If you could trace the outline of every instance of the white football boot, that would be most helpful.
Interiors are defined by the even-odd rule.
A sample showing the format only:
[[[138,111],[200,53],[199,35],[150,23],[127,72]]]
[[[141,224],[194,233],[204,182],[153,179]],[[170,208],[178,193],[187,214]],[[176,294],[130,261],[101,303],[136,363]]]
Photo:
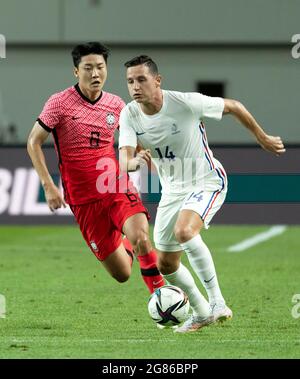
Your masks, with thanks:
[[[176,333],[185,333],[194,332],[200,329],[213,323],[214,323],[214,316],[212,315],[207,316],[209,317],[204,318],[200,316],[192,314],[184,323],[175,330],[173,331]]]
[[[214,318],[214,322],[223,322],[232,318],[233,317],[233,313],[229,307],[224,303],[215,303],[211,305],[210,304],[211,312]]]

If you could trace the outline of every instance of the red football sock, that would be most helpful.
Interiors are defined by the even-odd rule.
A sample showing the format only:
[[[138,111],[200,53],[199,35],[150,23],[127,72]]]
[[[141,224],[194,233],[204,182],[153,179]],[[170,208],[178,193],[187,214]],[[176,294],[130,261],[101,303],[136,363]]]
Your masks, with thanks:
[[[151,294],[152,293],[158,288],[164,285],[165,283],[163,277],[158,270],[156,265],[157,257],[156,253],[153,249],[149,254],[144,255],[140,255],[137,257],[140,265],[141,272],[143,279],[149,290]]]
[[[122,242],[125,248],[125,249],[131,260],[131,265],[133,264],[134,254],[132,246],[130,242],[127,238],[126,236],[125,238],[123,238]]]

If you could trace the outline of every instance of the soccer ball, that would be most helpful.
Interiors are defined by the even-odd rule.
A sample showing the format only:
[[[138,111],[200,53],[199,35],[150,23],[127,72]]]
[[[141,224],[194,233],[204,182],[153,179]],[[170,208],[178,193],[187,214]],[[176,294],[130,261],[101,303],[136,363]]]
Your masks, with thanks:
[[[148,311],[151,318],[157,323],[164,326],[174,326],[179,324],[187,318],[190,306],[188,298],[185,292],[180,288],[175,286],[169,285],[165,285],[155,290],[155,291],[151,296],[148,302]]]

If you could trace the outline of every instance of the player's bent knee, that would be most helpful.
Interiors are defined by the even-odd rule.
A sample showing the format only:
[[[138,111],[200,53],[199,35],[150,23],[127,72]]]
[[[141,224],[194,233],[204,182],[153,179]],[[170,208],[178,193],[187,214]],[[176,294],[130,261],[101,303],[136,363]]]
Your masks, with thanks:
[[[150,241],[149,236],[147,232],[143,230],[140,230],[136,232],[134,237],[132,241],[131,242],[135,250],[140,251],[146,252],[149,248]]]
[[[183,243],[188,241],[194,237],[195,233],[195,231],[190,226],[187,225],[183,226],[175,227],[174,232],[176,238],[179,243]]]
[[[123,283],[127,281],[130,277],[130,273],[124,272],[125,273],[120,273],[114,274],[112,275],[114,279],[118,281],[119,283]]]

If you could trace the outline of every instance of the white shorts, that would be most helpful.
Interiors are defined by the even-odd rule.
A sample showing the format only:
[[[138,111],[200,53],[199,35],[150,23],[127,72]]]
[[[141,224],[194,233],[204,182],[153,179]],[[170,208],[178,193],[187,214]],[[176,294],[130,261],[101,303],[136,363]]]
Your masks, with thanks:
[[[182,249],[180,245],[177,241],[174,234],[174,228],[180,211],[184,209],[189,209],[198,213],[204,223],[205,230],[207,229],[212,218],[221,207],[225,199],[227,191],[227,185],[223,188],[219,188],[214,191],[203,191],[186,193],[181,195],[180,194],[172,195],[163,194],[158,207],[157,212],[154,229],[154,240],[156,248],[161,251],[170,252],[181,251]]]

